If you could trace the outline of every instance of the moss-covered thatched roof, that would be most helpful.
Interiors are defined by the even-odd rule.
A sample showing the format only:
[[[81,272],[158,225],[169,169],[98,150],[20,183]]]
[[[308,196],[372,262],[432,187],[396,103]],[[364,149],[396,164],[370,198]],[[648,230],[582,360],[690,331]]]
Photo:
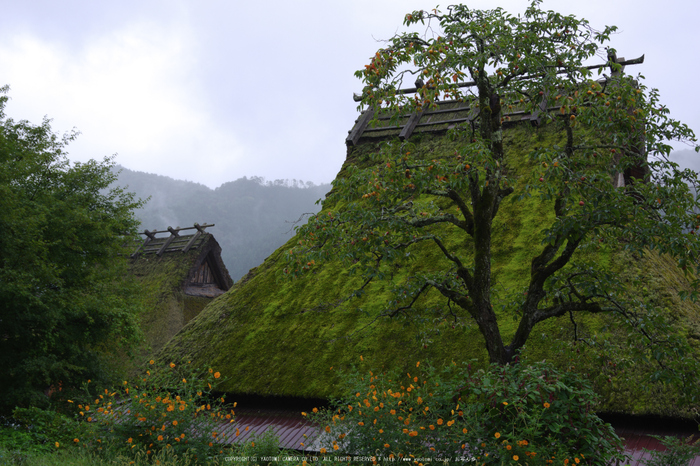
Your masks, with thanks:
[[[155,237],[144,244],[132,257],[129,270],[141,282],[144,313],[140,317],[147,344],[154,350],[158,350],[190,320],[197,315],[212,298],[221,295],[231,287],[233,283],[221,258],[221,248],[211,233],[196,234],[177,236],[163,249],[170,237]]]
[[[446,301],[436,292],[429,292],[414,306],[423,310],[422,314],[377,319],[391,293],[392,281],[371,283],[360,297],[349,298],[361,284],[358,277],[349,276],[338,261],[316,266],[302,278],[291,280],[284,277],[285,254],[299,239],[294,237],[221,297],[209,305],[171,340],[158,356],[165,361],[191,360],[193,364],[215,368],[228,378],[218,389],[229,393],[324,398],[333,396],[338,390],[337,370],[354,364],[362,355],[377,367],[415,367],[416,361],[429,359],[435,364],[474,360],[477,366],[488,361],[482,338],[476,326],[467,319],[444,320],[436,310],[446,307]],[[595,349],[569,345],[574,331],[568,316],[548,320],[536,326],[522,357],[531,360],[545,359],[586,373],[606,400],[603,410],[631,413],[678,413],[671,394],[660,400],[658,391],[664,387],[647,384],[645,367],[608,366],[606,356]],[[700,339],[700,308],[694,304],[679,301],[675,292],[688,286],[686,280],[673,261],[651,254],[641,258],[629,255],[613,245],[602,244],[599,249],[588,253],[598,261],[604,261],[628,283],[636,283],[640,293],[673,311],[679,329],[690,336],[695,345]],[[504,202],[494,225],[494,279],[504,291],[528,277],[531,257],[539,243],[543,216],[552,215],[540,199],[534,197],[517,203]],[[507,166],[516,173],[530,170],[527,154],[533,147],[557,143],[559,136],[545,128],[534,128],[528,124],[511,126],[505,133]],[[454,153],[456,143],[444,136],[444,131],[416,131],[411,138],[416,150],[428,157]],[[346,161],[338,176],[342,177],[348,164],[369,164],[369,154],[378,151],[378,141],[392,135],[376,131],[365,133],[358,144],[349,146]],[[446,259],[433,252],[417,248],[412,266],[394,271],[396,280],[406,278],[415,270],[441,267]],[[578,323],[577,332],[606,332],[614,334],[615,329],[606,328],[607,320],[605,316],[587,318]],[[515,331],[518,321],[504,317],[498,321],[505,339],[509,340]],[[324,210],[339,207],[324,205]]]

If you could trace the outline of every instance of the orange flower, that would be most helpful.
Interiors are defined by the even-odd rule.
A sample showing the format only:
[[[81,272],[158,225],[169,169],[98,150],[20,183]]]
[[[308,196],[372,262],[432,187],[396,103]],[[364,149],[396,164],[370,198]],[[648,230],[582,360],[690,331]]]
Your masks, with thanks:
[[[513,460],[517,461],[519,460],[519,456],[518,455],[514,455],[513,458]]]
[[[216,372],[215,371],[214,376],[216,379],[220,378],[221,375],[220,372]]]
[[[321,454],[325,454],[327,450],[325,448],[321,448],[320,451]]]
[[[318,410],[315,406],[312,410],[313,413],[318,413]]]
[[[429,425],[430,430],[434,430],[435,428],[435,426],[433,425]]]
[[[163,440],[163,436],[161,435],[160,434],[157,438],[158,441],[162,441]]]
[[[416,367],[419,367],[420,363],[421,362],[417,362],[416,365]]]
[[[437,423],[438,425],[442,425],[443,424],[443,420],[442,419],[438,419]]]
[[[385,448],[390,448],[390,444],[387,443],[385,444],[384,445]]]
[[[580,461],[578,458],[575,458],[575,462],[578,464]]]
[[[150,360],[149,363],[151,365],[155,364],[154,363],[154,360]]]
[[[172,421],[172,425],[175,426],[179,425],[178,424],[178,422],[179,421],[176,420]]]
[[[550,406],[550,404],[546,402],[543,404],[544,408],[549,408]]]
[[[175,364],[171,362],[170,365],[169,363],[170,368],[175,368]]]
[[[364,422],[361,421],[359,422],[358,423],[359,426],[364,426]]]
[[[494,435],[496,439],[500,438],[501,434],[498,432],[497,431]]]
[[[468,430],[465,428],[464,427],[462,431],[464,434],[468,433]]]

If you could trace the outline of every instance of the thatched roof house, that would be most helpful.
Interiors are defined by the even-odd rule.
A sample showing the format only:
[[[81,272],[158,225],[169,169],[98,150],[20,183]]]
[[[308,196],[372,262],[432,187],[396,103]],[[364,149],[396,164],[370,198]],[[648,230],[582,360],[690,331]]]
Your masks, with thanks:
[[[442,312],[449,305],[438,292],[425,292],[412,306],[422,312],[381,319],[385,302],[392,298],[393,285],[390,281],[364,284],[359,276],[350,274],[339,258],[313,267],[308,273],[294,280],[285,280],[286,253],[301,240],[295,236],[205,309],[173,338],[157,356],[163,362],[191,361],[196,366],[216,368],[228,378],[216,388],[229,394],[321,398],[336,397],[341,382],[337,370],[353,366],[363,354],[374,367],[415,368],[417,361],[428,360],[438,367],[459,360],[485,365],[489,360],[478,328],[467,318],[445,319]],[[582,328],[591,333],[606,331],[623,343],[626,335],[617,334],[606,316],[587,316],[576,328],[567,315],[541,322],[529,340],[522,358],[535,361],[545,359],[566,368],[575,356],[576,370],[586,374],[605,400],[603,410],[627,413],[678,413],[672,398],[658,397],[658,385],[648,384],[650,367],[599,367],[604,354],[585,347],[572,356],[570,343]],[[369,126],[372,109],[360,115],[346,138],[347,157],[337,179],[347,177],[351,166],[376,164],[381,141],[396,138],[409,140],[416,155],[428,159],[452,156],[460,144],[444,135],[456,124],[473,119],[472,112],[463,102],[440,102],[437,109],[409,115],[397,125],[385,115],[379,115],[379,125]],[[688,281],[672,259],[652,253],[642,258],[605,245],[581,253],[584,261],[604,261],[622,283],[644,291],[645,299],[666,310],[672,309],[691,342],[700,341],[700,306],[680,299],[675,291],[688,288]],[[493,256],[500,259],[491,269],[504,295],[521,286],[522,279],[530,275],[530,261],[540,246],[544,214],[552,211],[543,199],[533,197],[523,200],[527,208],[515,202],[503,203],[493,227]],[[533,148],[563,145],[563,136],[547,125],[537,126],[538,111],[530,114],[515,108],[504,136],[507,165],[518,175],[516,182],[523,184],[535,168],[527,156]],[[391,277],[397,284],[408,280],[416,271],[431,272],[445,266],[443,254],[419,246],[411,251],[412,263],[391,269]],[[504,314],[498,323],[507,340],[517,331],[517,321]],[[621,187],[633,173],[617,173],[612,182]],[[322,214],[344,206],[325,201]],[[559,112],[557,108],[541,108],[540,112]],[[460,241],[456,236],[445,241]]]
[[[142,317],[142,324],[147,342],[153,351],[157,351],[212,300],[225,292],[234,284],[221,257],[221,248],[213,235],[204,230],[215,225],[201,225],[195,224],[193,228],[175,228],[169,227],[165,230],[144,231],[145,240],[132,256],[130,270],[144,286],[144,303],[146,311]],[[157,236],[167,232],[168,236]]]

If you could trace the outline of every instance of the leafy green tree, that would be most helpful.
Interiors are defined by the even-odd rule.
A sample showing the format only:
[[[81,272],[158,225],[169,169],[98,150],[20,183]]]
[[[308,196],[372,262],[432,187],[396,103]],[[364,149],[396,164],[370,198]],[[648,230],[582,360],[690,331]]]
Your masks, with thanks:
[[[136,305],[125,272],[129,238],[135,236],[138,224],[131,211],[142,204],[131,195],[119,189],[105,190],[115,177],[109,169],[113,164],[110,159],[71,164],[66,157],[65,146],[76,134],[59,137],[51,131],[48,119],[37,125],[5,118],[4,109],[8,87],[0,88],[0,239],[0,404],[0,409],[5,412],[17,405],[41,404],[47,400],[43,392],[52,387],[53,391],[78,385],[86,379],[106,379],[110,368],[107,362],[120,347],[127,348],[138,340],[138,328],[135,318]]]
[[[385,306],[385,316],[411,311],[421,295],[435,289],[445,298],[445,309],[460,309],[481,331],[491,363],[512,362],[536,326],[549,318],[606,312],[640,331],[638,348],[655,363],[682,352],[685,342],[662,334],[656,310],[629,291],[612,271],[609,261],[595,261],[589,253],[602,243],[621,246],[639,256],[653,251],[674,256],[681,268],[698,271],[698,202],[687,186],[698,186],[697,174],[669,161],[672,140],[695,143],[695,136],[687,126],[670,118],[668,109],[660,104],[658,92],[645,86],[641,76],[631,78],[614,59],[615,50],[602,48],[616,27],[595,31],[586,20],[540,9],[540,0],[533,0],[523,15],[513,16],[500,9],[480,11],[461,5],[450,6],[446,11],[415,11],[404,18],[406,27],[425,27],[424,33],[408,32],[393,36],[356,75],[364,82],[361,107],[373,109],[377,125],[379,116],[390,117],[389,124],[397,124],[402,116],[440,107],[442,101],[462,101],[472,109],[473,119],[452,129],[449,136],[459,145],[455,153],[424,154],[409,141],[388,140],[370,161],[351,159],[324,204],[324,210],[299,229],[301,243],[288,253],[290,275],[300,274],[323,260],[342,258],[352,271],[367,281],[392,280],[395,292]],[[528,274],[507,294],[494,285],[492,266],[503,258],[493,254],[494,226],[503,202],[513,202],[523,209],[539,208],[542,226],[534,243]],[[559,138],[560,143],[533,147],[524,169],[517,170],[506,160],[509,148],[503,127],[525,116]],[[395,283],[393,267],[407,265],[418,251],[434,250],[447,266],[441,269],[415,267],[406,281]],[[498,319],[515,319],[520,323],[510,341],[505,341]],[[591,61],[607,63],[594,78]],[[698,283],[691,275],[691,297],[696,298]],[[416,90],[401,93],[416,76]]]

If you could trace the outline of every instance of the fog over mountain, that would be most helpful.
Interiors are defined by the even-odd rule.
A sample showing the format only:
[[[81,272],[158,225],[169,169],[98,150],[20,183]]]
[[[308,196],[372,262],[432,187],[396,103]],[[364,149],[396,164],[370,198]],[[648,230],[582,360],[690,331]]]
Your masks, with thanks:
[[[251,268],[256,266],[294,234],[294,227],[299,219],[306,221],[304,214],[317,212],[321,207],[316,204],[331,188],[330,184],[317,185],[299,180],[283,180],[267,181],[260,177],[242,178],[223,184],[215,189],[194,182],[178,180],[165,176],[130,170],[117,165],[120,171],[117,185],[125,187],[142,199],[150,198],[144,207],[136,211],[136,216],[141,222],[142,229],[163,230],[169,227],[191,227],[195,222],[201,224],[207,223],[217,225],[207,230],[213,234],[221,246],[223,259],[233,279],[238,280]]]
[[[685,149],[672,152],[669,159],[677,163],[683,168],[689,168],[697,172],[700,172],[700,153],[695,152],[695,150],[691,149]]]

